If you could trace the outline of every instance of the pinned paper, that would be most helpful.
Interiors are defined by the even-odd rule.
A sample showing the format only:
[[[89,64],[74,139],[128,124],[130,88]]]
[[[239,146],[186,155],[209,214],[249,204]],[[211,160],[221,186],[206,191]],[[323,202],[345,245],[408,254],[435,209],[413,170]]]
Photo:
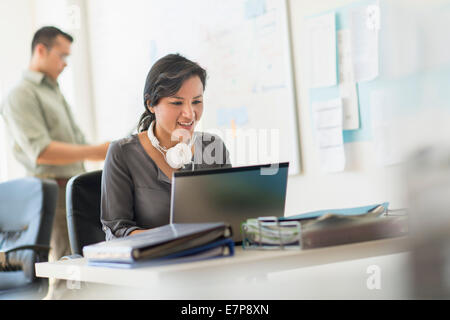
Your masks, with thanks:
[[[379,5],[372,5],[354,10],[351,14],[351,30],[353,63],[355,78],[356,82],[372,80],[377,77],[379,72],[378,49],[378,33],[380,22]]]
[[[343,108],[343,130],[354,130],[360,128],[359,115],[359,109],[357,92],[356,88],[356,84],[354,80],[354,76],[351,47],[351,35],[350,30],[347,29],[338,31],[337,35],[338,37],[338,49],[339,89],[342,100]]]
[[[314,126],[316,133],[316,144],[318,148],[322,170],[326,172],[336,172],[343,171],[345,167],[345,154],[344,150],[342,125],[343,121],[343,116],[342,99],[334,99],[326,101],[313,103],[314,121]]]
[[[378,5],[369,5],[366,9],[366,25],[369,30],[379,30],[380,28],[380,9]]]
[[[336,69],[336,35],[335,12],[317,17],[311,18],[307,21],[308,42],[309,46],[310,76],[310,87],[313,88],[333,86],[336,85],[337,80]]]

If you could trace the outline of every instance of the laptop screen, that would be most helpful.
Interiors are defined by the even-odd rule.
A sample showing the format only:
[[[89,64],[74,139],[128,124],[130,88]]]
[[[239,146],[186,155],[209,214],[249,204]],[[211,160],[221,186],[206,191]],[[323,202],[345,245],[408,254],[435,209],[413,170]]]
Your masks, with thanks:
[[[240,225],[248,219],[266,216],[273,216],[280,217],[284,216],[284,212],[289,162],[271,165],[262,165],[208,170],[175,172],[173,177],[172,186],[170,222],[174,223],[226,222],[231,225],[233,233],[233,240],[237,242],[242,241]]]

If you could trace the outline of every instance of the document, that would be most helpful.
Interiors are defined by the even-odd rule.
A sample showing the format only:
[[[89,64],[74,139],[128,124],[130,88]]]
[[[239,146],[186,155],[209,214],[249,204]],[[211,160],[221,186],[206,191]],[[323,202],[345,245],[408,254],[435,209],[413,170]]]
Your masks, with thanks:
[[[401,162],[400,146],[398,144],[398,140],[394,130],[393,113],[392,107],[395,98],[382,90],[376,90],[370,93],[370,103],[374,146],[376,163],[380,166],[386,166],[395,164]]]
[[[352,11],[351,16],[351,36],[353,65],[355,81],[358,82],[372,80],[377,77],[379,72],[378,49],[378,34],[380,23],[380,11],[378,5],[369,5]]]
[[[341,145],[330,147],[325,148],[321,148],[321,167],[323,171],[329,173],[338,172],[342,172],[345,168],[345,157],[344,146],[342,143]]]
[[[336,39],[335,16],[335,12],[317,17],[310,18],[307,23],[307,33],[309,48],[309,59],[310,87],[313,88],[333,86],[336,85],[337,80],[336,69]]]
[[[318,148],[321,163],[321,167],[324,172],[336,172],[343,171],[345,167],[345,156],[343,140],[342,124],[343,122],[342,101],[340,98],[326,101],[313,103],[313,111],[314,125],[316,136],[316,144]]]
[[[340,216],[332,215],[322,220],[319,217],[318,221],[302,224],[302,249],[307,249],[339,245],[358,242],[375,240],[405,236],[408,234],[408,221],[407,217],[369,217]]]
[[[338,43],[338,59],[339,81],[339,90],[343,105],[343,130],[354,130],[360,128],[359,115],[359,109],[357,92],[354,77],[351,46],[351,34],[349,29],[347,29],[338,31],[337,35]]]

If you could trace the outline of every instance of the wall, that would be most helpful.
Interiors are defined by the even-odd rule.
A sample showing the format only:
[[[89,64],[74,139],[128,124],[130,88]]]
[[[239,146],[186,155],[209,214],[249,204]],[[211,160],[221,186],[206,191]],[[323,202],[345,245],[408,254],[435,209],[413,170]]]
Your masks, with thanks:
[[[20,75],[18,71],[27,67],[29,56],[29,44],[34,29],[44,24],[53,23],[65,26],[64,13],[64,5],[77,4],[81,10],[81,24],[79,29],[68,30],[77,36],[73,48],[72,68],[65,73],[62,79],[62,88],[73,108],[76,118],[91,141],[119,138],[117,133],[131,130],[124,120],[122,126],[110,127],[108,117],[121,117],[128,120],[137,118],[142,110],[141,93],[146,70],[148,66],[137,66],[127,57],[126,44],[140,41],[129,34],[123,34],[120,27],[122,23],[132,24],[137,28],[143,24],[138,20],[121,14],[120,7],[131,6],[131,2],[120,1],[84,0],[57,1],[45,0],[16,0],[14,1],[0,1],[1,39],[11,39],[11,48],[2,51],[1,64],[1,91],[6,92],[6,86],[17,80]],[[354,0],[322,0],[318,1],[298,0],[288,0],[293,59],[301,146],[302,174],[289,177],[286,207],[286,216],[306,211],[337,207],[343,207],[390,201],[392,208],[405,207],[406,197],[403,185],[402,167],[398,165],[383,167],[378,166],[375,161],[375,149],[372,141],[345,144],[347,163],[346,171],[340,173],[326,174],[321,173],[318,156],[314,142],[309,102],[309,92],[305,69],[305,54],[306,48],[303,41],[304,17],[349,4]],[[115,30],[100,30],[91,26],[96,20],[96,15],[105,5],[117,7],[117,16],[107,18],[116,22]],[[108,95],[98,93],[112,88],[109,84],[118,76],[129,78],[136,92],[136,97],[125,96],[121,93],[109,91]],[[111,103],[123,105],[123,113],[111,114],[108,110]],[[113,50],[124,54],[123,60],[111,61],[108,54]],[[149,44],[141,43],[140,55],[147,51]],[[4,159],[0,159],[3,179],[6,171]],[[105,40],[105,35],[112,39],[114,46],[109,46]],[[416,117],[410,125],[414,126],[418,123]],[[14,33],[7,32],[14,29]]]
[[[0,100],[5,97],[12,86],[20,80],[22,72],[27,67],[30,56],[32,33],[34,22],[34,10],[32,1],[28,0],[3,1],[0,1],[0,37],[1,41],[0,60]],[[13,158],[10,151],[9,140],[3,126],[3,121],[0,116],[0,181],[18,177],[24,174],[24,170]]]
[[[386,139],[400,154],[402,159],[411,159],[411,153],[420,148],[431,145],[441,148],[449,145],[450,129],[448,125],[450,118],[449,90],[450,86],[450,47],[444,40],[449,26],[450,10],[449,0],[412,1],[406,0],[379,0],[382,9],[379,50],[380,74],[376,82],[366,82],[363,86],[391,91],[393,96],[383,102],[383,107],[394,115]],[[407,196],[406,177],[403,173],[406,163],[381,167],[376,161],[377,155],[374,139],[363,142],[345,144],[347,163],[346,170],[341,173],[324,175],[320,173],[319,163],[312,134],[307,66],[305,40],[302,32],[305,28],[305,17],[340,8],[359,1],[340,0],[304,1],[290,0],[291,34],[293,45],[301,137],[304,175],[290,178],[286,214],[314,209],[336,207],[342,207],[386,201],[391,203],[391,208],[407,207]]]
[[[84,0],[34,0],[34,31],[43,26],[48,25],[53,25],[70,34],[74,37],[74,41],[71,47],[71,55],[68,60],[68,65],[58,80],[62,91],[71,108],[78,123],[90,142],[96,141],[96,119],[92,101],[92,95],[93,87],[91,81],[91,66],[89,52],[88,34],[87,32],[88,26]],[[72,7],[76,8],[77,12],[71,11]]]
[[[286,216],[304,211],[329,208],[362,205],[387,201],[391,201],[391,207],[404,207],[405,198],[401,183],[401,171],[399,167],[378,167],[375,163],[374,147],[372,142],[361,142],[346,144],[347,168],[343,173],[322,174],[320,168],[312,133],[308,92],[303,63],[305,50],[302,35],[304,17],[354,2],[347,0],[336,1],[332,0],[311,1],[301,0],[288,0],[295,77],[302,162],[302,172],[298,175],[289,177],[286,207]],[[87,2],[91,53],[93,72],[94,101],[98,116],[98,133],[101,138],[119,138],[134,128],[128,128],[127,124],[142,112],[142,103],[140,99],[147,66],[137,66],[127,55],[127,47],[133,48],[133,55],[139,57],[148,49],[149,43],[136,44],[141,39],[134,39],[131,34],[124,34],[121,24],[138,28],[145,26],[140,14],[129,9],[141,7],[143,1],[114,1],[96,0]],[[115,86],[113,82],[115,77],[122,81],[127,78],[128,89],[120,92],[114,91]],[[116,16],[101,17],[105,22],[98,20],[103,9],[106,5],[110,11],[113,7],[117,12]],[[158,2],[153,2],[156,9],[148,13],[149,19],[158,12],[156,6]],[[123,59],[111,61],[116,56],[123,56]],[[149,34],[155,31],[149,29]],[[114,77],[112,72],[114,66]]]
[[[310,111],[308,83],[305,61],[306,51],[305,43],[301,41],[306,17],[355,2],[350,0],[323,0],[319,1],[289,0],[289,9],[292,41],[299,112],[299,123],[302,147],[302,161],[304,170],[302,175],[290,177],[288,184],[288,190],[286,208],[286,215],[294,214],[299,212],[320,209],[354,206],[389,201],[392,208],[404,207],[406,201],[402,186],[402,174],[400,166],[379,167],[375,162],[374,146],[372,141],[363,142],[345,143],[345,149],[347,165],[345,171],[340,173],[322,174],[320,168],[320,163],[314,142]]]

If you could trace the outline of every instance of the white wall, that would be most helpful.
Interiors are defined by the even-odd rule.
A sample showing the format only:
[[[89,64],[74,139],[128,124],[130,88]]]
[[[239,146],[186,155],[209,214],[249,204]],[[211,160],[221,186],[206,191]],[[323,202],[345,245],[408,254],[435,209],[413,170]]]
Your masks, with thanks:
[[[97,135],[101,140],[110,139],[116,140],[123,137],[136,130],[138,120],[144,109],[142,98],[145,79],[151,64],[143,65],[140,61],[147,61],[146,55],[149,50],[150,43],[138,35],[144,32],[146,24],[146,19],[151,19],[155,12],[143,10],[149,6],[149,0],[134,0],[130,1],[112,0],[95,0],[86,2],[87,18],[89,29],[90,58],[92,62],[93,101],[95,105],[97,121]]]
[[[8,1],[2,0],[0,3],[0,39],[1,43],[0,58],[0,100],[6,96],[11,87],[19,81],[29,61],[31,49],[32,32],[34,21],[33,1],[29,0],[14,0]],[[24,175],[24,170],[14,159],[10,151],[9,140],[4,129],[2,120],[0,120],[0,181],[14,178]]]
[[[34,31],[43,26],[48,25],[53,25],[70,34],[74,37],[74,41],[71,47],[71,55],[68,60],[68,65],[58,80],[62,91],[71,107],[78,124],[90,142],[96,142],[96,121],[95,114],[92,102],[92,95],[93,87],[91,81],[91,68],[87,30],[88,26],[84,0],[34,0]],[[73,5],[77,11],[71,10]]]

